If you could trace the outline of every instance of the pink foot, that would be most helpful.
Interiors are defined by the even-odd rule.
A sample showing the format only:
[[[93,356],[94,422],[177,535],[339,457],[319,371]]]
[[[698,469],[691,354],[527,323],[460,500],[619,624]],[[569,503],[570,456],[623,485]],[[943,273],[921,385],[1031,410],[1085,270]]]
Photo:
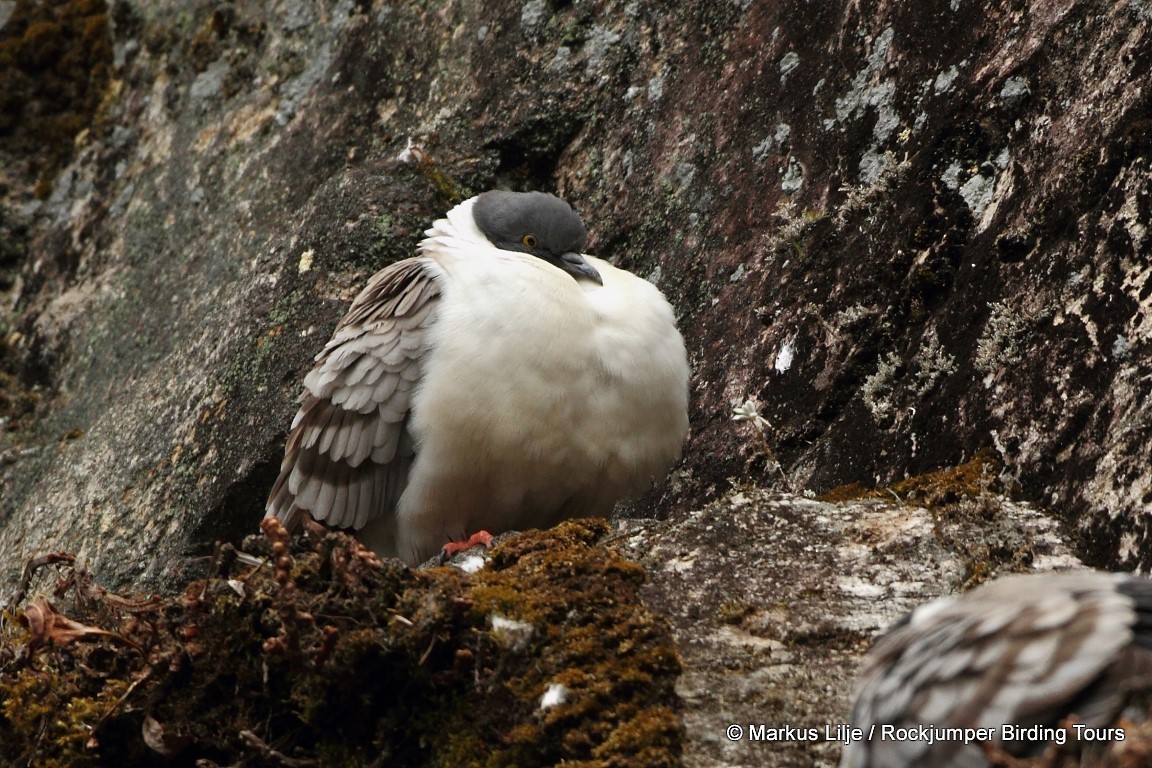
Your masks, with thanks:
[[[482,530],[472,535],[467,541],[459,542],[450,541],[444,545],[441,551],[440,556],[441,561],[447,561],[452,557],[475,546],[483,546],[486,548],[490,546],[494,537],[486,531]]]

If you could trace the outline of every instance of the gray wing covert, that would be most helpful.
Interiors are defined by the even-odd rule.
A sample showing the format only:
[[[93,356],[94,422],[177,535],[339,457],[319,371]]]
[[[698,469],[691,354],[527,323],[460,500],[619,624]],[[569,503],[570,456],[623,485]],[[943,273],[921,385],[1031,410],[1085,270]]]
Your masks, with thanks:
[[[854,725],[890,724],[902,728],[923,724],[944,727],[1054,726],[1070,713],[1092,727],[1109,726],[1124,704],[1124,692],[1152,686],[1152,658],[1133,644],[1134,629],[1147,631],[1145,638],[1152,646],[1152,590],[1146,579],[1119,581],[1113,575],[1090,572],[1007,577],[947,603],[940,602],[909,615],[878,640],[864,665],[853,714]],[[886,741],[875,739],[846,747],[840,768],[870,768],[923,765],[950,766],[988,765],[982,751],[961,741]],[[1011,754],[1023,755],[1043,748],[1045,741],[1003,743]]]
[[[414,444],[406,426],[414,388],[421,377],[429,327],[434,323],[440,295],[435,264],[417,257],[393,264],[374,275],[355,300],[304,380],[305,392],[288,437],[281,469],[267,502],[266,517],[277,517],[291,530],[298,525],[301,510],[331,526],[358,529],[383,514],[393,511],[403,491],[414,456]]]

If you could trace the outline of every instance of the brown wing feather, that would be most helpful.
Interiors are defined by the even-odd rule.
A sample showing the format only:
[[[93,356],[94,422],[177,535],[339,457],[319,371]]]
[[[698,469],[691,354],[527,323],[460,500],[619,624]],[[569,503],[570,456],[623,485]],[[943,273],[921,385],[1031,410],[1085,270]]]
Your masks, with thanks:
[[[301,510],[333,526],[358,529],[383,514],[393,511],[403,491],[414,456],[413,443],[406,430],[414,383],[420,379],[428,329],[434,321],[440,296],[436,267],[429,260],[416,258],[396,263],[375,274],[353,303],[305,379],[305,394],[287,441],[280,473],[266,504],[266,516],[279,518],[289,529],[297,527]]]

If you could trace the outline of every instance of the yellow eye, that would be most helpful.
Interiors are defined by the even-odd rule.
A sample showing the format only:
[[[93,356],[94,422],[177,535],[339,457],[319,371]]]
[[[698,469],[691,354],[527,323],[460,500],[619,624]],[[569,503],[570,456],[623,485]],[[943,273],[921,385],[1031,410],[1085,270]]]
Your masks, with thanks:
[[[538,245],[538,240],[536,236],[532,234],[525,234],[521,239],[522,243],[529,248],[536,248]]]

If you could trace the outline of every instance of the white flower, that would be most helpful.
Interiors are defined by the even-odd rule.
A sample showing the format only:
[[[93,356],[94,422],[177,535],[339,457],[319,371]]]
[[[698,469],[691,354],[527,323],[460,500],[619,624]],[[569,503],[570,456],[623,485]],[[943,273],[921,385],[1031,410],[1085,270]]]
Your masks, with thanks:
[[[754,398],[750,398],[743,403],[733,407],[733,411],[732,420],[737,422],[744,421],[749,421],[758,431],[762,431],[769,426],[769,422],[759,414],[759,402]]]

